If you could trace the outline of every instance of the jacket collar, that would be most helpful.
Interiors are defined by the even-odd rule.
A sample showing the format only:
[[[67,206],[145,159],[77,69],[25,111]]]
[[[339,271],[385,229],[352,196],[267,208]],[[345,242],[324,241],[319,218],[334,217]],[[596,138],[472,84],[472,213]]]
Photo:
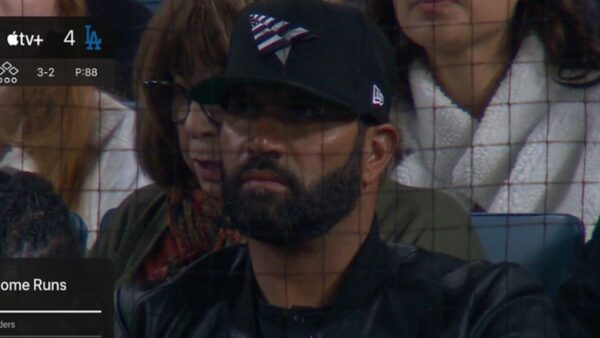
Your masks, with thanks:
[[[385,280],[393,271],[387,269],[389,258],[386,245],[379,237],[378,222],[375,220],[370,231],[350,266],[341,288],[337,299],[328,312],[324,320],[324,325],[335,320],[341,316],[357,309],[369,302]],[[236,265],[245,271],[234,274],[235,278],[230,280],[230,285],[226,289],[239,291],[231,293],[227,306],[229,319],[236,329],[252,337],[256,336],[256,327],[255,304],[257,299],[256,284],[247,248],[245,248],[245,262]]]

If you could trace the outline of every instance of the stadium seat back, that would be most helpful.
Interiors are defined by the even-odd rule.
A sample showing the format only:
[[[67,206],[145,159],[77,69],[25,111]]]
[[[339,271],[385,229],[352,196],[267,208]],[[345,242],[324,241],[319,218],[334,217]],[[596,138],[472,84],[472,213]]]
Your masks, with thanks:
[[[476,228],[486,255],[491,262],[500,262],[505,261],[517,263],[543,282],[549,294],[555,296],[561,283],[567,278],[574,268],[577,260],[584,246],[584,226],[578,218],[565,214],[506,214],[472,213],[471,218],[472,224]]]

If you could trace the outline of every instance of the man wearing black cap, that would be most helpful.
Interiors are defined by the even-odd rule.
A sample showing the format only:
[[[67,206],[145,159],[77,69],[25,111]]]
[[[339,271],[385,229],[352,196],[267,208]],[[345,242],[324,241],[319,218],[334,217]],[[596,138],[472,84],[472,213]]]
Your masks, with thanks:
[[[201,104],[204,112],[220,129],[223,164],[223,193],[227,218],[224,225],[236,228],[247,237],[247,245],[229,248],[198,260],[177,277],[143,297],[134,309],[117,309],[123,335],[141,337],[556,337],[550,309],[541,286],[516,266],[465,262],[443,255],[429,253],[408,245],[388,245],[379,239],[375,208],[378,188],[399,138],[396,130],[389,122],[390,103],[395,81],[394,53],[383,35],[362,14],[348,7],[309,0],[284,0],[255,3],[240,13],[232,37],[229,62],[225,74],[202,82],[192,88],[190,95]]]

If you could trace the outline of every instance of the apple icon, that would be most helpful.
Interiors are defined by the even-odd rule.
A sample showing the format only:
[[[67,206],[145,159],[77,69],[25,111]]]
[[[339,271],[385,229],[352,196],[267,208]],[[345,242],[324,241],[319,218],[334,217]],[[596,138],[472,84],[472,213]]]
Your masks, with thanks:
[[[16,31],[13,31],[13,33],[8,35],[7,37],[7,41],[10,46],[14,46],[18,45],[18,36],[16,33]]]

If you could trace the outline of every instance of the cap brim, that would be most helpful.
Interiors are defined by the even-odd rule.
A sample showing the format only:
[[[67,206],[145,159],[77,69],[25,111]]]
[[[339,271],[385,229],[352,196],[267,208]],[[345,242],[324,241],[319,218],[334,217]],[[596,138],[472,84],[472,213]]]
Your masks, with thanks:
[[[353,116],[358,118],[361,114],[360,110],[352,105],[322,91],[318,91],[313,88],[291,81],[246,77],[224,76],[220,76],[205,80],[193,86],[190,90],[189,94],[191,99],[200,103],[207,104],[223,104],[229,93],[234,89],[241,86],[258,85],[283,86],[295,89],[324,102],[347,109]]]

